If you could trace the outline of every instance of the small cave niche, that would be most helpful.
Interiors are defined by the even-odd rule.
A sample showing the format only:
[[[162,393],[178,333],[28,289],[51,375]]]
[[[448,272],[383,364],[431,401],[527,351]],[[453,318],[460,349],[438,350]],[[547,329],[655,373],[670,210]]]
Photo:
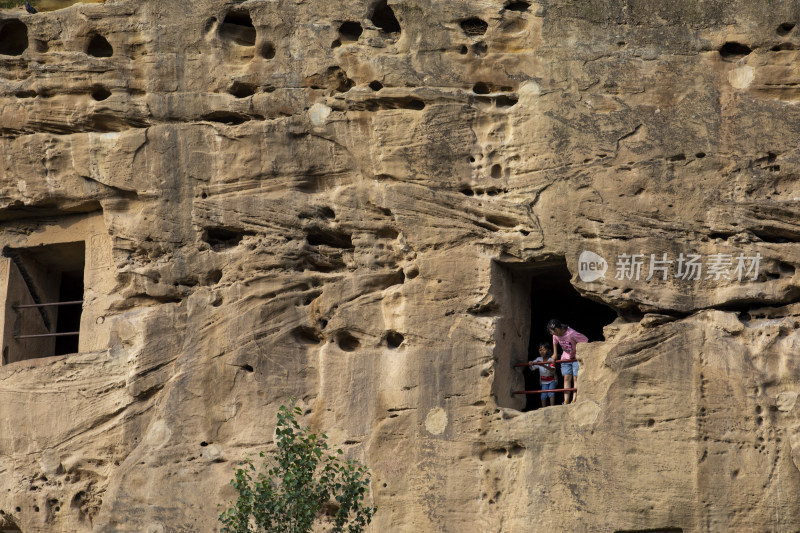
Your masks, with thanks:
[[[770,51],[776,52],[785,51],[789,51],[796,50],[797,46],[790,42],[785,42],[774,46],[770,48]]]
[[[336,343],[339,348],[344,351],[348,352],[352,352],[359,348],[361,342],[354,336],[346,331],[341,331],[336,336]]]
[[[339,32],[339,39],[341,43],[350,42],[356,42],[363,32],[363,28],[359,22],[351,21],[346,21],[340,25],[338,32]]]
[[[465,34],[469,36],[477,36],[484,35],[488,28],[488,23],[481,19],[476,17],[472,17],[461,21],[460,25]]]
[[[504,7],[505,10],[510,11],[524,12],[528,10],[531,4],[526,1],[522,1],[516,0],[518,1],[512,1],[506,4]]]
[[[371,10],[370,21],[383,32],[388,34],[401,33],[401,27],[392,9],[388,4],[386,0],[379,0]]]
[[[276,53],[275,47],[273,43],[268,40],[261,45],[260,50],[260,56],[265,59],[272,59],[275,57]]]
[[[229,94],[230,94],[237,98],[244,98],[249,97],[254,95],[256,91],[256,85],[248,83],[243,82],[235,81],[229,90]]]
[[[322,245],[342,249],[350,249],[354,248],[351,235],[343,231],[331,228],[327,228],[313,227],[308,230],[306,240],[309,245],[316,246]]]
[[[19,20],[15,19],[12,19],[0,22],[0,55],[17,56],[21,55],[28,47],[28,37],[27,26]]]
[[[787,35],[794,29],[795,25],[794,23],[783,23],[778,26],[778,27],[776,31],[777,34],[782,37]]]
[[[496,364],[493,389],[498,405],[526,411],[542,408],[541,394],[513,395],[514,390],[542,390],[538,371],[513,365],[534,360],[538,357],[538,345],[543,342],[552,347],[552,336],[546,331],[546,324],[552,319],[556,319],[589,337],[589,342],[604,341],[603,327],[617,319],[618,313],[613,308],[580,295],[571,283],[572,276],[563,257],[538,263],[505,265],[495,264],[492,277],[492,293],[499,306],[502,317],[498,324],[496,332]],[[555,389],[563,388],[563,377],[557,364]],[[555,394],[555,405],[563,404],[563,392]],[[580,395],[580,369],[577,387]]]
[[[247,232],[236,228],[218,227],[206,227],[203,232],[202,240],[211,246],[214,251],[220,251],[235,247],[240,243]]]
[[[229,111],[213,111],[215,112],[208,113],[202,116],[201,119],[211,122],[215,122],[231,126],[234,125],[240,125],[250,120],[255,117],[241,113]]]
[[[219,28],[219,35],[225,40],[240,46],[251,47],[255,46],[256,40],[256,31],[249,12],[245,10],[228,12]]]
[[[475,83],[472,87],[472,91],[476,94],[489,94],[497,91],[497,87],[490,83],[484,81],[480,81]]]
[[[398,349],[404,341],[404,337],[401,333],[394,331],[389,331],[386,335],[387,346],[392,349]]]
[[[105,87],[100,85],[93,86],[90,94],[92,98],[96,101],[101,101],[105,100],[111,96],[111,91]]]
[[[512,107],[517,104],[519,99],[516,95],[502,95],[495,98],[495,103],[498,108],[505,108]]]
[[[310,345],[316,345],[322,342],[323,338],[322,333],[318,330],[309,326],[297,326],[290,332],[295,341],[301,344]]]
[[[719,53],[722,59],[728,61],[736,61],[750,54],[753,50],[748,46],[734,41],[724,42],[723,46],[719,49]]]
[[[376,92],[381,90],[383,88],[383,84],[376,80],[374,80],[368,84],[369,88]]]
[[[386,97],[364,101],[364,108],[369,111],[374,111],[394,109],[401,109],[417,111],[423,110],[426,106],[425,102],[417,98],[409,97]]]
[[[89,41],[86,48],[86,53],[91,56],[96,57],[104,58],[113,56],[113,47],[106,38],[98,34],[94,34]]]
[[[490,93],[491,91],[490,87],[487,83],[483,82],[478,82],[473,85],[472,91],[476,94],[485,95]]]

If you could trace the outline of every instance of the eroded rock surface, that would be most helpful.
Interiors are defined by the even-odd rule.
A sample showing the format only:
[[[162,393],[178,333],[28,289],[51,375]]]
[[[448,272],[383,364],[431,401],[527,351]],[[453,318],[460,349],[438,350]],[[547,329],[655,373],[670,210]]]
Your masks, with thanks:
[[[295,395],[309,424],[372,469],[375,532],[676,531],[793,531],[800,528],[800,361],[800,277],[800,156],[795,145],[800,128],[800,8],[793,2],[604,0],[335,2],[316,0],[159,2],[110,0],[28,15],[21,8],[0,11],[0,241],[11,251],[53,242],[41,235],[68,220],[99,220],[107,232],[76,230],[70,239],[87,242],[86,281],[79,353],[11,362],[0,367],[0,525],[25,531],[213,531],[237,460],[271,446],[276,409]],[[618,312],[603,341],[582,345],[578,404],[525,412],[519,362],[527,360],[528,344],[545,338],[544,325],[530,322],[549,302],[531,301],[531,291],[555,269],[567,270],[580,294]],[[604,278],[582,282],[579,256],[589,250],[608,262]],[[680,254],[702,256],[705,270],[697,278],[676,276]],[[638,280],[624,265],[638,253],[643,262]],[[4,287],[13,281],[12,259],[5,253]]]

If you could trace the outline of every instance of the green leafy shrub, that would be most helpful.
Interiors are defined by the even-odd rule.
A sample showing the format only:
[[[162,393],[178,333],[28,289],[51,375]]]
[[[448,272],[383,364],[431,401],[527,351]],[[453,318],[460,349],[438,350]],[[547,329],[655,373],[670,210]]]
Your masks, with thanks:
[[[280,406],[276,433],[277,451],[269,455],[261,452],[262,468],[258,471],[249,457],[236,471],[231,484],[239,494],[238,498],[219,518],[223,533],[309,533],[316,521],[326,518],[331,533],[361,533],[371,520],[377,508],[363,505],[370,479],[368,470],[356,461],[342,459],[343,452],[339,449],[330,454],[325,434],[318,435],[299,425],[295,417],[301,414],[300,407]]]

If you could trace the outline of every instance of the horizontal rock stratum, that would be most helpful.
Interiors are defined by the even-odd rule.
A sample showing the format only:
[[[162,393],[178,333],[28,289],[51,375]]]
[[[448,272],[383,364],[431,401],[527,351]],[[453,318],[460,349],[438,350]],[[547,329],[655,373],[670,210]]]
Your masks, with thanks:
[[[0,371],[0,529],[26,532],[202,532],[218,530],[219,506],[235,496],[228,482],[239,459],[272,447],[276,409],[296,396],[306,423],[372,470],[373,532],[787,532],[800,530],[800,273],[800,67],[800,6],[797,2],[606,0],[298,0],[198,1],[110,0],[27,14],[21,7],[0,10],[0,306],[3,344]],[[591,337],[579,350],[578,402],[539,410],[537,397],[512,394],[536,382],[519,368],[548,336],[544,323],[560,318]]]

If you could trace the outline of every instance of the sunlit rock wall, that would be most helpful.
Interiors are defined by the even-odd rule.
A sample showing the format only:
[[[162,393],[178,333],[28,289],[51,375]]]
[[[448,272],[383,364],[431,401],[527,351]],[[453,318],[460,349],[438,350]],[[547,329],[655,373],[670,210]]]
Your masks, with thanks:
[[[0,11],[0,242],[21,242],[33,224],[57,224],[60,217],[101,214],[107,232],[108,278],[99,297],[85,302],[102,334],[83,324],[81,334],[109,340],[106,346],[76,354],[21,361],[0,367],[0,524],[27,532],[215,531],[220,504],[235,496],[228,484],[237,460],[271,446],[276,409],[296,396],[308,423],[373,471],[369,502],[378,506],[372,532],[685,531],[793,531],[800,528],[800,360],[800,277],[800,156],[795,145],[800,131],[800,5],[795,2],[599,0],[506,1],[408,0],[332,2],[319,0],[179,1],[108,1],[28,15],[20,8]],[[527,360],[527,343],[544,338],[544,324],[531,324],[531,294],[540,272],[565,263],[580,294],[620,313],[601,341],[581,346],[580,398],[574,405],[523,412],[523,373],[512,364]],[[579,258],[585,250],[601,257],[606,273],[597,280]]]

